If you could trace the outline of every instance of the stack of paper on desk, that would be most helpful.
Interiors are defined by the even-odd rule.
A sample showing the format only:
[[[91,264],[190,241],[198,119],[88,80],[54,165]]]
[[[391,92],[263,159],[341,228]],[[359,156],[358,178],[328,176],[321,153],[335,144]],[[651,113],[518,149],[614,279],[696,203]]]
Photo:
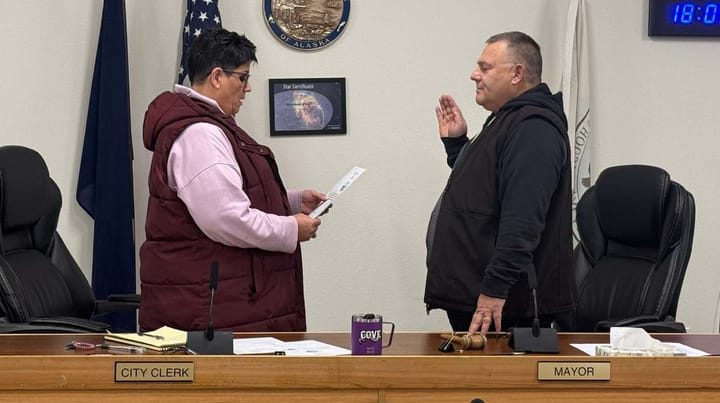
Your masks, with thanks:
[[[259,337],[255,338],[235,338],[233,352],[238,355],[249,354],[268,354],[281,353],[288,356],[327,356],[348,355],[352,352],[347,349],[314,340],[305,340],[288,342],[282,341],[273,337]]]

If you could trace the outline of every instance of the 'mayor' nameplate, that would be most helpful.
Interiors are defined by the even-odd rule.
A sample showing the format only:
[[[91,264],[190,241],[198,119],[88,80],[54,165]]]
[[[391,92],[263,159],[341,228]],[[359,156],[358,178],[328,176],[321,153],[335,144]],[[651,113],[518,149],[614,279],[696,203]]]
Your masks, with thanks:
[[[610,362],[573,362],[538,362],[538,380],[551,380],[562,381],[566,380],[581,381],[610,381]]]
[[[194,378],[194,362],[149,362],[127,361],[125,362],[115,362],[115,382],[193,382]]]

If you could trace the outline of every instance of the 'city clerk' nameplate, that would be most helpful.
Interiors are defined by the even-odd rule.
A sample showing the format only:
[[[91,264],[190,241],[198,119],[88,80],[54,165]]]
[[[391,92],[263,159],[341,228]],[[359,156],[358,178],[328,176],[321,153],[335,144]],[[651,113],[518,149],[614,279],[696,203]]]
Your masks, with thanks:
[[[567,380],[578,381],[610,381],[610,362],[573,362],[538,362],[538,380],[548,380],[563,381]]]
[[[168,362],[164,361],[160,362],[121,361],[115,363],[115,382],[193,382],[194,378],[194,362]]]

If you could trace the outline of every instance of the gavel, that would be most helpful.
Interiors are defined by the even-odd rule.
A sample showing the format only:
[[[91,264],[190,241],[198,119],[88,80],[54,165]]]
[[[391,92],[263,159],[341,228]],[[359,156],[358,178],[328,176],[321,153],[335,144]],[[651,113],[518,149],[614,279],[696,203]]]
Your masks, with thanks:
[[[487,342],[486,338],[483,334],[463,335],[459,335],[452,333],[454,334],[440,334],[441,339],[445,341],[440,348],[440,351],[453,351],[448,346],[452,345],[461,350],[476,350],[483,349]]]

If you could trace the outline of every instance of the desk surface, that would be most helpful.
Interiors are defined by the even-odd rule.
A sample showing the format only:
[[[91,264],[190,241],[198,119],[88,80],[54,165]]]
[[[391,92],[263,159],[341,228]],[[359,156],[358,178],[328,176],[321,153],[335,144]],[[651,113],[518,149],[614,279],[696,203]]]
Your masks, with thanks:
[[[509,355],[514,353],[507,345],[507,338],[490,332],[486,346],[484,350],[441,353],[438,348],[442,341],[438,333],[397,333],[391,346],[383,350],[386,357],[399,356],[455,356],[459,355],[472,356],[486,356]],[[95,353],[85,351],[65,350],[64,346],[74,340],[95,343],[103,343],[103,334],[20,334],[14,335],[0,334],[0,355],[90,355]],[[275,337],[286,341],[315,340],[350,349],[349,333],[275,333],[271,334],[249,333],[235,333],[235,338],[243,338],[267,336]],[[720,334],[663,334],[652,336],[667,342],[675,342],[685,344],[713,355],[720,355]],[[569,343],[609,343],[609,336],[605,333],[559,333],[559,356],[585,356],[585,354],[572,347]],[[160,354],[150,351],[149,354]]]
[[[441,353],[438,348],[442,342],[438,333],[396,333],[392,346],[383,349],[384,356],[412,356],[416,355],[429,356],[439,355],[444,356],[462,355],[471,356],[493,356],[514,354],[507,344],[507,339],[503,335],[497,338],[493,332],[488,335],[488,344],[484,349],[449,353]],[[95,343],[103,343],[103,334],[20,334],[14,335],[0,334],[0,355],[89,355],[95,352],[66,350],[64,346],[74,340]],[[235,333],[235,338],[270,336],[286,341],[315,340],[350,349],[350,337],[348,333]],[[663,334],[652,336],[667,342],[682,343],[714,355],[720,355],[720,334]],[[586,356],[582,352],[572,347],[569,343],[609,343],[608,333],[561,333],[558,335],[560,350],[558,356]],[[150,351],[149,354],[161,354]]]
[[[146,400],[179,402],[201,401],[276,402],[469,402],[475,398],[490,402],[553,401],[572,402],[601,398],[615,402],[639,401],[672,402],[720,401],[720,357],[590,357],[571,347],[569,343],[608,343],[608,334],[560,334],[560,355],[513,355],[505,340],[491,337],[486,350],[442,353],[437,350],[441,342],[438,334],[412,333],[397,333],[391,347],[381,356],[298,357],[282,356],[200,356],[152,354],[142,355],[106,355],[63,349],[72,340],[95,342],[103,340],[100,334],[16,335],[0,335],[0,401],[51,401],[55,402],[98,401],[117,402]],[[116,362],[191,362],[195,370],[193,382],[117,382],[115,378]],[[610,363],[610,381],[538,381],[538,362]],[[664,341],[679,342],[713,354],[720,354],[720,334],[653,335]],[[288,341],[310,339],[348,348],[350,343],[348,333],[277,333],[270,336]],[[258,337],[262,334],[242,333],[234,337]]]

